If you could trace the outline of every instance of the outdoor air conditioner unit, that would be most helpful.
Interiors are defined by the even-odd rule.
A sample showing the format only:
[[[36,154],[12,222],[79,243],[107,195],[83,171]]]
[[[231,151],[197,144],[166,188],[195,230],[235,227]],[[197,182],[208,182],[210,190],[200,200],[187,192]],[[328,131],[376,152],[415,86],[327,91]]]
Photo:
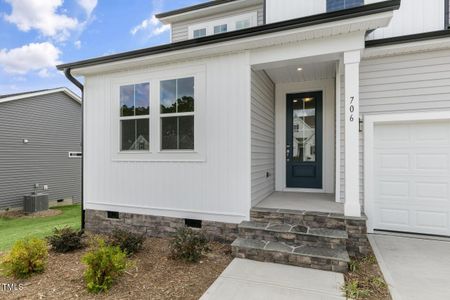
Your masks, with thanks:
[[[48,210],[48,202],[49,204],[48,198],[48,194],[40,193],[36,194],[24,195],[24,212],[29,213]]]

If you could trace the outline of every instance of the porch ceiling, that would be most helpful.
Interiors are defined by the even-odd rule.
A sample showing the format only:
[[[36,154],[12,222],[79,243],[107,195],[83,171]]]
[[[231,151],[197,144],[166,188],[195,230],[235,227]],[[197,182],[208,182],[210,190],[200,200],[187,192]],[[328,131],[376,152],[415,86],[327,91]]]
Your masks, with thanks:
[[[282,83],[287,83],[318,80],[325,79],[335,78],[336,74],[336,61],[327,61],[325,62],[307,63],[297,62],[293,62],[288,66],[279,67],[275,68],[267,69],[265,71],[275,84]],[[302,67],[301,71],[297,70]]]

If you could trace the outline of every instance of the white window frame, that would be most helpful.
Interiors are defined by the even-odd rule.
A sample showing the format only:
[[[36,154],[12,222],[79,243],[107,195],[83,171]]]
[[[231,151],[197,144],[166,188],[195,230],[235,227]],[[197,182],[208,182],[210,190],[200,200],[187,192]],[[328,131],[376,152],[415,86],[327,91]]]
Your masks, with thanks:
[[[257,26],[257,11],[253,11],[248,13],[231,16],[226,17],[206,22],[203,22],[191,25],[188,28],[188,38],[193,40],[194,36],[194,31],[200,29],[206,28],[206,36],[214,35],[214,27],[227,24],[227,32],[234,31],[236,30],[236,22],[241,21],[250,20],[250,27]]]
[[[206,78],[206,69],[204,65],[200,66],[182,67],[175,69],[160,69],[149,72],[147,71],[134,72],[129,75],[115,75],[110,82],[110,98],[112,99],[110,108],[111,136],[111,155],[113,161],[197,161],[202,162],[206,160],[205,145],[205,126]],[[120,86],[132,84],[143,83],[144,82],[150,83],[150,113],[148,117],[150,129],[149,134],[150,143],[148,151],[120,151],[121,146],[120,111]],[[160,82],[166,80],[179,79],[189,77],[194,77],[194,112],[180,113],[161,114],[160,109]],[[167,117],[171,115],[181,116],[185,114],[194,115],[194,150],[161,150],[161,116]]]
[[[152,143],[151,138],[150,131],[149,134],[149,149],[147,150],[123,150],[121,149],[122,137],[122,130],[121,125],[122,121],[133,120],[148,119],[150,128],[151,128],[150,118],[150,111],[148,115],[121,116],[120,113],[120,108],[121,110],[120,101],[120,86],[124,86],[129,84],[126,84],[124,85],[119,86],[119,140],[119,151],[122,153],[145,153],[150,151],[151,143]],[[149,89],[151,92],[151,83],[149,82],[135,82],[137,83],[132,83],[128,85],[135,85],[148,83],[149,85]],[[151,99],[151,95],[149,92],[149,110],[151,109],[150,105],[152,100]],[[135,95],[135,86],[134,88],[134,97]]]
[[[183,112],[165,113],[161,113],[159,110],[160,123],[159,142],[160,140],[159,148],[158,148],[160,152],[185,152],[187,153],[195,151],[195,138],[196,134],[195,129],[196,109],[195,88],[195,82],[196,80],[194,76],[186,76],[186,77],[167,79],[168,80],[174,80],[186,78],[190,78],[194,77],[194,110],[191,112]],[[165,118],[178,117],[182,117],[185,116],[193,116],[194,118],[194,150],[188,149],[162,149],[162,136],[161,132],[162,126],[162,119]],[[176,85],[176,96],[178,92],[178,85]],[[161,101],[160,97],[158,98],[159,104],[161,104]],[[160,85],[163,80],[160,80]],[[176,133],[179,134],[179,131]],[[176,100],[174,101],[177,101],[177,97]]]
[[[214,34],[218,34],[228,32],[228,24],[226,23],[222,23],[224,24],[215,25],[213,29],[214,33]],[[225,27],[225,31],[222,31],[222,27],[224,26]],[[216,28],[217,28],[221,31],[217,32],[216,32]]]
[[[193,30],[193,38],[198,38],[203,37],[207,35],[207,29],[205,28],[200,28]],[[201,30],[205,30],[205,35],[202,35],[195,37],[195,33],[196,31],[200,31]]]

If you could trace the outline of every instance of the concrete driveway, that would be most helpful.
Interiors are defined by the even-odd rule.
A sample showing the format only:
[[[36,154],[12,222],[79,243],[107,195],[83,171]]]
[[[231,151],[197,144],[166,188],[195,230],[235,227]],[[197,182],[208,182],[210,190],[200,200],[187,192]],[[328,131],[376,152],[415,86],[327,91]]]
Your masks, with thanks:
[[[201,300],[297,300],[346,300],[342,295],[341,288],[344,283],[344,279],[343,274],[271,263],[253,261],[242,259],[234,259],[215,282],[211,286],[201,298]]]
[[[399,236],[383,235],[369,235],[369,239],[371,243],[394,300],[416,300],[431,299],[435,300],[446,299],[450,299],[450,239],[436,239],[424,237]]]

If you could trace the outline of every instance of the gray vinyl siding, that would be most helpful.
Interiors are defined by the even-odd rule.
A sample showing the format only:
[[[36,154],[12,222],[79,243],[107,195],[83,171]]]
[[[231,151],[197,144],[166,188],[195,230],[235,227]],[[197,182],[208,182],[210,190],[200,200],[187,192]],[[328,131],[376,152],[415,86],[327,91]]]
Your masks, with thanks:
[[[363,60],[360,67],[360,110],[361,116],[372,114],[403,113],[412,112],[431,111],[450,110],[450,50],[417,53],[405,55]],[[363,157],[364,141],[362,132],[360,138],[360,188],[361,202],[364,198]],[[342,122],[341,131],[341,197],[344,198],[344,156],[344,128]],[[344,112],[342,100],[341,111],[342,117]],[[342,96],[344,89],[344,83],[342,83]]]
[[[271,194],[275,188],[275,100],[275,87],[273,83],[264,71],[252,71],[251,90],[251,141],[252,145],[251,156],[251,164],[252,172],[251,176],[252,190],[252,205],[256,204]],[[271,175],[266,177],[267,171]]]
[[[81,151],[81,105],[62,92],[58,93],[0,103],[0,209],[23,207],[23,195],[28,194],[32,191],[35,183],[50,186],[48,191],[50,200],[73,198],[75,202],[80,202],[81,176],[81,159],[74,158],[68,159],[68,151]],[[29,139],[29,144],[23,144],[23,139]]]
[[[220,14],[216,14],[212,16],[188,21],[180,22],[176,22],[171,24],[171,30],[172,42],[176,42],[186,40],[188,39],[188,27],[194,24],[196,24],[226,17],[231,16],[237,15],[245,13],[257,11],[257,24],[260,25],[264,24],[264,10],[262,4],[257,6],[250,7],[243,9],[237,10]]]

